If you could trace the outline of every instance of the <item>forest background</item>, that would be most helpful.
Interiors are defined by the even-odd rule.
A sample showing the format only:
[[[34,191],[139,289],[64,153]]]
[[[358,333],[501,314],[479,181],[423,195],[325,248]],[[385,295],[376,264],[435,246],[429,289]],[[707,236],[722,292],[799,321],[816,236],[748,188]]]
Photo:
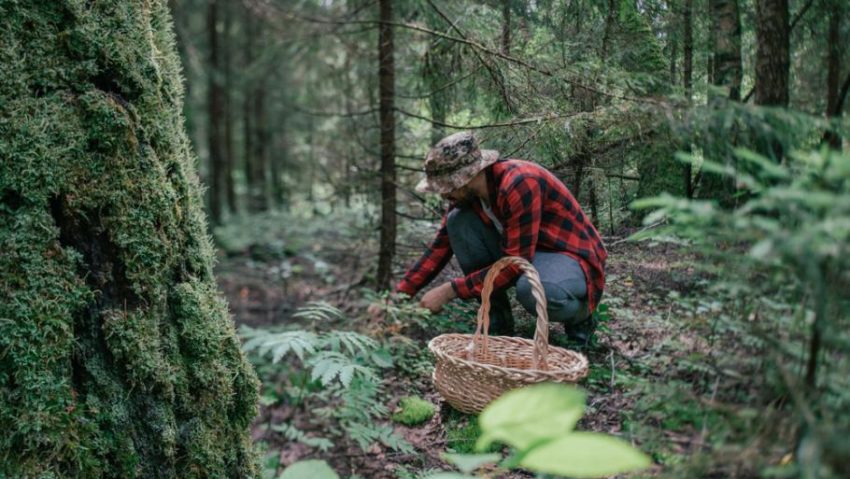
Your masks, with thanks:
[[[414,192],[427,148],[448,133],[473,129],[485,148],[541,164],[562,178],[598,228],[610,250],[608,288],[599,311],[600,331],[584,350],[591,360],[586,415],[579,427],[617,435],[651,455],[654,465],[634,477],[847,477],[850,448],[850,335],[850,160],[846,109],[850,78],[850,8],[844,0],[340,0],[173,0],[148,7],[91,5],[73,1],[26,7],[0,3],[10,44],[2,49],[4,165],[0,183],[4,256],[0,372],[3,476],[85,476],[258,474],[274,478],[299,459],[322,458],[341,476],[419,478],[458,465],[443,453],[470,453],[481,431],[475,419],[450,410],[430,386],[426,340],[442,332],[470,331],[475,305],[458,305],[431,316],[409,303],[391,307],[381,322],[365,316],[365,306],[382,298],[431,238],[442,212],[441,200]],[[419,425],[408,424],[402,404],[422,399],[440,409]],[[529,477],[503,464],[484,466],[485,473]],[[48,165],[51,150],[65,142],[68,161]],[[143,173],[123,161],[138,157],[159,166]],[[261,381],[259,410],[254,410],[254,373]],[[69,90],[80,110],[63,110]],[[43,126],[58,118],[63,126],[55,131]],[[242,341],[235,343],[231,315]]]
[[[841,149],[850,66],[844,45],[848,39],[848,7],[841,1],[651,0],[488,1],[438,2],[428,0],[396,2],[177,2],[174,10],[188,84],[187,119],[206,180],[211,223],[225,223],[248,212],[275,210],[311,218],[307,223],[359,214],[381,233],[378,246],[357,248],[370,285],[389,288],[425,245],[441,210],[439,202],[413,192],[426,150],[441,137],[460,130],[474,130],[486,147],[500,150],[505,157],[530,159],[554,171],[569,187],[601,231],[614,244],[641,225],[647,209],[632,209],[635,200],[663,195],[697,200],[683,205],[672,200],[649,203],[685,213],[679,224],[714,230],[716,221],[729,228],[708,239],[709,252],[689,266],[712,271],[701,286],[692,278],[682,292],[709,304],[706,358],[689,357],[695,363],[723,361],[716,335],[738,337],[735,321],[726,334],[719,333],[717,302],[736,304],[730,318],[764,317],[757,337],[773,329],[779,345],[736,339],[749,347],[794,349],[793,361],[759,350],[749,368],[730,360],[728,377],[716,362],[698,380],[712,404],[735,396],[783,408],[810,402],[816,383],[817,332],[828,320],[801,317],[832,301],[828,292],[817,292],[845,269],[806,250],[823,246],[793,244],[783,253],[772,236],[816,226],[783,216],[783,208],[798,209],[796,204],[752,205],[765,187],[785,185],[791,178],[771,176],[739,149],[749,149],[770,164],[783,165],[792,176],[805,161],[793,158],[825,148]],[[760,263],[769,264],[784,253],[800,264],[796,270],[769,273],[772,280],[759,286],[719,285],[743,278],[733,264],[756,243]],[[758,400],[733,385],[735,374],[782,389],[800,390],[800,404],[778,390]],[[738,210],[776,220],[769,230],[739,225]],[[833,305],[836,320],[848,318],[845,294],[843,306]],[[838,241],[847,228],[823,233]],[[708,412],[695,425],[705,435]],[[655,227],[666,220],[653,215],[646,224]],[[796,271],[798,295],[788,292]],[[697,243],[685,243],[685,251],[698,251]],[[712,259],[718,245],[726,258]],[[756,184],[745,183],[744,174],[756,177]],[[824,357],[825,367],[840,367]]]

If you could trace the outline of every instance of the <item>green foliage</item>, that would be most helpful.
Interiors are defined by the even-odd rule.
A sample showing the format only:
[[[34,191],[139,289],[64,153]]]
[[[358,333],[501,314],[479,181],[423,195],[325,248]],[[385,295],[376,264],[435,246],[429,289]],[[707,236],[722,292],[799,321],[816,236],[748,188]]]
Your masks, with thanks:
[[[413,452],[411,445],[393,432],[392,428],[378,422],[390,414],[381,397],[382,385],[380,370],[394,366],[392,359],[375,339],[353,332],[334,330],[318,334],[303,330],[275,332],[243,326],[239,331],[245,340],[243,347],[246,352],[256,354],[258,360],[271,357],[271,364],[257,366],[261,372],[266,371],[274,377],[275,367],[267,368],[287,359],[295,372],[290,372],[290,384],[281,398],[271,398],[272,404],[281,401],[302,409],[306,406],[305,398],[310,395],[312,403],[319,402],[325,404],[313,408],[310,412],[317,419],[331,419],[333,424],[321,426],[333,437],[346,437],[366,451],[377,441],[392,449],[404,452]],[[298,317],[319,323],[345,317],[342,312],[327,303],[310,303],[294,314]],[[333,446],[329,439],[306,436],[290,423],[271,427],[285,436],[321,450]]]
[[[537,472],[580,478],[590,478],[605,477],[648,467],[651,463],[648,457],[624,441],[607,435],[588,432],[574,432],[568,435],[555,439],[533,448],[523,455],[518,464],[524,467]],[[565,451],[569,451],[569,458],[565,460]]]
[[[734,379],[738,370],[759,372],[756,384],[758,394],[745,400],[753,409],[782,397],[791,399],[769,427],[790,429],[808,449],[787,469],[799,472],[818,468],[820,477],[841,477],[846,468],[836,458],[847,453],[846,445],[833,439],[847,434],[850,424],[840,409],[850,403],[846,390],[850,345],[846,340],[850,283],[850,157],[845,153],[827,150],[790,151],[781,165],[748,150],[735,150],[738,167],[705,159],[704,168],[734,179],[742,189],[737,207],[731,210],[719,208],[715,202],[665,197],[642,200],[636,206],[658,208],[648,216],[647,221],[666,220],[665,227],[643,233],[637,238],[672,239],[698,249],[715,262],[722,275],[713,282],[712,291],[716,301],[712,338],[722,339],[734,333],[734,341],[717,342],[719,347],[748,350],[747,358],[725,359],[719,367]],[[675,426],[673,418],[664,418],[668,425]]]
[[[325,438],[312,436],[307,435],[305,432],[298,429],[292,425],[283,423],[284,424],[275,424],[271,426],[272,430],[279,433],[285,438],[291,441],[295,441],[310,447],[312,447],[320,451],[326,451],[333,447],[333,442]]]
[[[442,456],[446,461],[458,468],[463,474],[471,474],[478,469],[486,465],[491,465],[497,463],[503,458],[499,453],[479,454],[455,454],[447,453]]]
[[[519,466],[536,472],[582,478],[604,477],[630,471],[644,469],[651,464],[649,458],[623,441],[603,434],[573,431],[574,426],[581,417],[584,409],[584,394],[575,388],[556,384],[540,384],[508,392],[485,408],[480,417],[482,434],[475,447],[482,452],[496,440],[516,448],[516,454],[504,462],[503,466],[513,467]],[[475,455],[452,455],[445,458],[463,471],[464,475],[446,473],[429,476],[443,479],[465,477],[481,466],[495,462],[501,457],[497,454]]]
[[[475,452],[475,446],[481,435],[481,429],[478,423],[478,418],[474,416],[469,416],[451,409],[445,422],[446,428],[446,447],[448,451],[452,453],[467,454]],[[498,445],[492,445],[490,452],[494,452],[499,450]]]
[[[526,450],[539,441],[551,440],[572,430],[583,414],[585,397],[580,390],[573,388],[565,388],[554,385],[537,386],[531,391],[523,390],[523,394],[517,393],[505,396],[503,400],[495,401],[482,412],[479,418],[479,423],[483,433],[475,447],[479,450],[483,450],[496,440],[521,450]]]
[[[432,418],[435,412],[435,408],[433,404],[419,397],[413,396],[408,396],[400,399],[397,411],[393,413],[392,417],[393,421],[409,426],[415,426],[426,422]]]
[[[325,461],[319,460],[306,460],[299,461],[287,467],[278,479],[339,479],[339,476],[330,467]]]

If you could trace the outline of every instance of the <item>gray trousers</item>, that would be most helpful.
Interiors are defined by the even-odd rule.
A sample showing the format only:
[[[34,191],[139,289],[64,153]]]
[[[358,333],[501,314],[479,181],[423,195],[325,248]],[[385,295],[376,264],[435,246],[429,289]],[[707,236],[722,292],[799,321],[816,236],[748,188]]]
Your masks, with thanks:
[[[568,328],[585,320],[588,316],[587,305],[587,287],[584,273],[577,261],[566,255],[553,252],[537,251],[532,262],[539,274],[547,300],[547,310],[550,322],[562,322]],[[453,209],[446,220],[450,245],[465,275],[492,264],[503,256],[500,233],[492,226],[486,225],[473,209]],[[491,302],[491,333],[508,335],[513,334],[513,322],[507,295],[504,290],[492,293]],[[527,277],[523,275],[516,281],[516,291],[517,299],[528,312],[536,317],[535,308],[536,302],[531,293],[531,287]]]

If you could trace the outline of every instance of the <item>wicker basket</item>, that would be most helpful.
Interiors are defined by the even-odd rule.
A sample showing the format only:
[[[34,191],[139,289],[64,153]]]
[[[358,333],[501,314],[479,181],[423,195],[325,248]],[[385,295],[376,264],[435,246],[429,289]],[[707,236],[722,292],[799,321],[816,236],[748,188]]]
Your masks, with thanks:
[[[428,346],[437,359],[433,379],[437,390],[451,406],[465,413],[476,414],[506,391],[527,385],[544,382],[575,383],[588,374],[588,359],[583,355],[573,351],[548,345],[548,318],[545,294],[537,272],[529,262],[519,257],[505,257],[493,264],[485,279],[482,294],[482,303],[477,315],[477,328],[474,334],[444,334],[432,339]],[[515,265],[528,276],[536,303],[537,320],[534,340],[502,336],[488,337],[490,301],[494,280],[500,271],[509,265]]]

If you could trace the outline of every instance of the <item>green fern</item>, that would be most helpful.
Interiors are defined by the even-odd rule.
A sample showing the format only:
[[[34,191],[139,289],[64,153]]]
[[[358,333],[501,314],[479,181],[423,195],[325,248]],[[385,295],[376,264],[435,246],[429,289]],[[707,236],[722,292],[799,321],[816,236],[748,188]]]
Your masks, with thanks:
[[[272,363],[278,363],[288,352],[292,352],[303,362],[306,356],[314,353],[323,345],[316,334],[304,331],[290,331],[278,333],[272,333],[268,331],[255,329],[243,325],[240,331],[242,337],[247,340],[242,347],[245,352],[255,352],[259,356],[265,356],[272,352]]]
[[[309,320],[314,322],[321,321],[325,322],[333,320],[341,320],[345,319],[345,315],[337,308],[330,304],[324,301],[312,301],[314,302],[309,302],[304,306],[299,308],[297,312],[293,314],[294,318],[304,319]]]
[[[359,354],[364,356],[379,348],[378,342],[367,336],[348,331],[332,331],[322,335],[321,340],[331,348],[331,350],[340,352],[347,351],[348,354],[355,355]]]
[[[409,454],[415,451],[412,445],[404,439],[395,433],[391,427],[386,425],[377,425],[373,423],[353,423],[343,426],[350,437],[364,450],[368,449],[374,442],[380,442],[390,449]]]
[[[312,380],[319,380],[325,386],[329,386],[337,377],[345,389],[349,386],[355,374],[360,374],[371,378],[374,376],[371,369],[355,363],[353,359],[341,353],[334,351],[322,351],[317,354],[308,361],[312,368],[311,375]]]
[[[305,432],[288,423],[284,423],[271,426],[271,429],[282,434],[287,439],[291,441],[295,441],[324,452],[327,451],[334,446],[333,442],[327,438],[307,436]]]
[[[302,366],[294,364],[296,376],[302,379],[290,379],[290,385],[284,387],[291,405],[298,408],[305,403],[300,399],[309,393],[312,402],[324,405],[311,409],[312,414],[319,420],[331,419],[330,424],[323,421],[323,431],[334,436],[347,436],[365,450],[377,441],[389,448],[406,453],[413,452],[412,446],[393,432],[392,427],[375,422],[385,419],[389,412],[382,399],[382,381],[375,369],[391,367],[392,360],[377,341],[367,336],[349,331],[332,331],[319,334],[302,330],[275,332],[242,326],[240,333],[245,341],[243,350],[261,357],[270,357],[274,365],[291,353],[299,359]],[[292,316],[313,321],[329,321],[344,318],[342,312],[325,302],[312,302],[299,310]],[[310,437],[290,424],[278,424],[271,428],[288,438],[322,450],[328,449],[334,445],[329,439]]]

